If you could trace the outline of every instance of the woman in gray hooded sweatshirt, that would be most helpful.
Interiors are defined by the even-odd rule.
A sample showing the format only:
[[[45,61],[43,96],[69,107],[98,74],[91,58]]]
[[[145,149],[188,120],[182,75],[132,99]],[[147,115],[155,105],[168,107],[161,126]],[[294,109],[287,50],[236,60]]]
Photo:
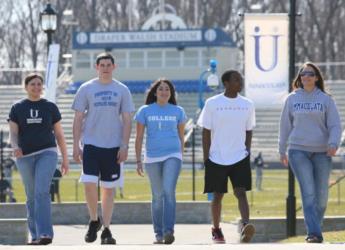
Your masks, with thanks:
[[[281,161],[286,167],[289,163],[292,170],[297,179],[300,186],[304,216],[307,233],[306,242],[311,243],[322,243],[323,239],[321,227],[328,200],[328,182],[332,166],[331,161],[331,157],[335,155],[340,142],[341,134],[341,124],[339,114],[334,101],[330,95],[325,91],[324,80],[319,68],[314,64],[310,62],[306,62],[301,68],[292,84],[294,90],[287,98],[281,115],[280,124],[279,149]]]

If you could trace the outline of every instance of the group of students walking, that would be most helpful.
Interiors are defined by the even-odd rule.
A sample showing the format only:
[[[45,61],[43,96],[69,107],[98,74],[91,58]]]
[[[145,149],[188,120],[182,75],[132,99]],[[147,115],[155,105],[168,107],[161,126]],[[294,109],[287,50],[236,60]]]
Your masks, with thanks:
[[[111,222],[115,182],[120,176],[120,164],[127,159],[131,127],[132,114],[135,110],[130,91],[125,85],[113,78],[112,74],[116,67],[114,57],[109,53],[102,53],[96,57],[96,68],[98,77],[83,84],[76,94],[72,107],[75,112],[73,124],[73,160],[83,165],[80,180],[84,185],[86,201],[90,219],[85,238],[85,242],[94,242],[101,228],[101,244],[117,244],[109,228]],[[331,158],[335,153],[339,144],[341,131],[340,118],[333,100],[325,91],[321,72],[314,64],[306,63],[300,70],[294,83],[295,91],[288,96],[282,113],[281,122],[279,148],[282,162],[286,165],[290,163],[300,185],[307,232],[307,242],[323,242],[321,226],[327,202],[327,184],[331,166]],[[255,110],[253,102],[239,94],[243,86],[243,78],[238,71],[228,70],[221,76],[225,91],[207,100],[197,122],[202,128],[202,139],[205,174],[204,193],[213,193],[211,208],[213,221],[212,238],[215,243],[226,243],[220,226],[223,195],[228,192],[228,177],[231,182],[241,216],[241,242],[250,242],[255,232],[255,228],[249,221],[249,208],[246,193],[251,187],[250,153],[251,149],[252,131],[255,126]],[[11,142],[26,192],[28,221],[31,240],[28,244],[37,245],[51,244],[54,236],[51,218],[49,187],[57,164],[57,145],[62,155],[61,169],[63,174],[68,173],[69,167],[66,145],[61,124],[61,115],[56,105],[41,97],[43,89],[43,77],[33,72],[27,76],[24,81],[27,98],[16,103],[12,107],[9,116]],[[176,186],[182,165],[184,145],[184,127],[187,119],[184,109],[177,105],[176,94],[173,83],[166,78],[159,78],[151,86],[147,93],[145,104],[139,108],[134,117],[136,124],[135,152],[136,156],[137,172],[141,177],[146,172],[150,181],[152,196],[152,218],[154,234],[154,244],[172,244],[175,240],[174,231],[176,208]],[[98,198],[98,181],[101,189],[101,215],[97,214]],[[141,148],[146,134],[145,151],[144,156]]]

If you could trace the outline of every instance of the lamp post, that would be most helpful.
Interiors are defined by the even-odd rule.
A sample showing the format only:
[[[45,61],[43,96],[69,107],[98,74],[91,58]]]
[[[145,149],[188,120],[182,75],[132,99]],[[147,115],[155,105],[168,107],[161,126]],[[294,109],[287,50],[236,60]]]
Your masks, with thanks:
[[[0,201],[1,203],[6,202],[6,197],[5,190],[7,186],[6,184],[6,180],[4,178],[4,160],[3,156],[4,152],[3,150],[4,146],[4,135],[3,130],[0,126]]]
[[[198,98],[199,109],[201,110],[204,106],[203,92],[204,92],[206,87],[208,86],[212,88],[217,88],[219,84],[219,80],[217,75],[216,74],[217,66],[217,62],[214,58],[209,61],[209,68],[205,70],[200,74],[199,81],[199,89],[198,87],[199,93],[199,100]],[[195,154],[194,150],[195,144],[195,140],[194,129],[193,134],[193,185],[193,201],[195,198],[194,194],[195,192]],[[208,193],[208,200],[212,200],[213,196],[213,194],[212,193]],[[207,80],[205,85],[205,79],[204,79],[206,75],[208,75]]]
[[[294,175],[289,164],[288,175],[288,196],[286,200],[287,230],[287,237],[296,236],[296,208],[295,185],[295,180]],[[295,74],[295,28],[296,6],[296,0],[290,0],[289,26],[289,43],[290,41],[289,50],[289,81],[290,83],[289,88],[289,92],[291,92],[291,85],[293,78]]]
[[[200,74],[199,81],[199,101],[198,99],[199,108],[202,109],[204,105],[203,94],[204,91],[206,86],[214,87],[218,87],[219,83],[219,80],[216,74],[217,65],[217,61],[213,59],[211,59],[209,63],[209,68],[204,71]],[[207,74],[209,74],[208,78],[207,79],[207,85],[204,84],[204,79]]]
[[[40,14],[40,18],[42,30],[47,34],[47,52],[49,52],[49,47],[52,43],[52,36],[55,31],[57,27],[57,13],[55,9],[51,6],[50,2],[48,2],[45,8]]]

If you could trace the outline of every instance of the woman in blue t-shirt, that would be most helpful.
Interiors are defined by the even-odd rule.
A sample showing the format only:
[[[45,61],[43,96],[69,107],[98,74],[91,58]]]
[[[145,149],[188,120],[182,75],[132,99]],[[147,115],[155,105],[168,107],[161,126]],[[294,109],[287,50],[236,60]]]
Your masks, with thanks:
[[[136,139],[135,144],[137,164],[137,171],[139,175],[143,176],[143,164],[141,159],[142,153],[142,146],[145,128],[146,128],[146,147],[144,159],[145,168],[150,180],[152,195],[152,206],[151,210],[155,236],[155,244],[172,244],[174,240],[174,227],[175,221],[176,199],[175,193],[177,180],[182,166],[182,158],[184,142],[184,130],[186,119],[187,119],[183,108],[176,105],[175,89],[173,85],[169,80],[163,79],[158,79],[152,85],[148,92],[145,104],[140,108],[135,116],[137,122],[136,131]]]
[[[56,105],[41,97],[43,89],[43,77],[36,73],[32,73],[25,77],[24,81],[27,98],[19,101],[12,106],[9,116],[9,122],[11,143],[18,168],[24,184],[27,201],[26,202],[28,221],[28,225],[32,240],[27,244],[34,245],[46,245],[51,243],[53,238],[53,230],[51,216],[50,186],[57,165],[58,159],[56,144],[56,140],[63,158],[61,167],[63,175],[68,172],[69,166],[66,145],[62,128],[60,121],[61,115]]]

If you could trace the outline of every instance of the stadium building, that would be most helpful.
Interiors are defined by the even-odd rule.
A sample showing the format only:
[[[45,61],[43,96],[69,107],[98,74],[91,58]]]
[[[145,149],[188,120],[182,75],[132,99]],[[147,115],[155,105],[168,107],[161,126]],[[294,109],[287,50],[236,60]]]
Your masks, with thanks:
[[[109,51],[115,56],[117,67],[114,77],[128,85],[133,93],[137,93],[144,92],[147,87],[151,82],[159,77],[165,77],[173,81],[176,86],[178,92],[198,92],[198,81],[200,73],[209,67],[209,63],[210,59],[216,59],[218,63],[217,70],[219,74],[230,68],[234,69],[238,68],[238,49],[230,37],[222,30],[218,28],[202,29],[188,29],[181,19],[177,16],[172,14],[165,15],[165,18],[169,17],[170,29],[162,30],[156,30],[154,29],[161,20],[159,14],[154,16],[145,23],[142,30],[135,31],[119,32],[74,32],[72,46],[72,68],[74,79],[74,83],[67,91],[73,92],[84,82],[96,76],[96,73],[94,69],[95,59],[98,54],[105,51]]]

